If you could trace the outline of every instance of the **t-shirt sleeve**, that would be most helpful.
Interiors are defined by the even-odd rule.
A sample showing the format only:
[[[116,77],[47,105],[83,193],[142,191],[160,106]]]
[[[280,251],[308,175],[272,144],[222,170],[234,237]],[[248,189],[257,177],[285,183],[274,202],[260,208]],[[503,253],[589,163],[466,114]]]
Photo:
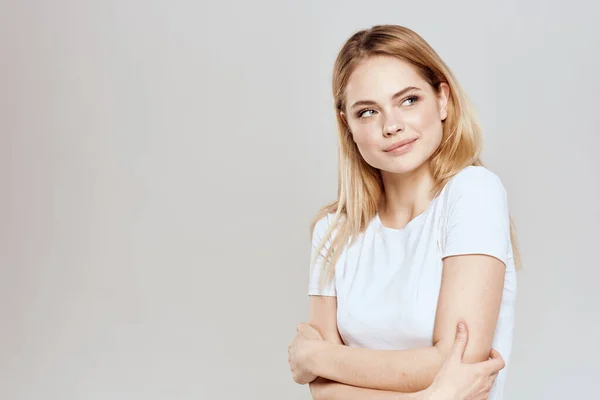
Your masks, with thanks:
[[[448,187],[442,253],[442,258],[455,255],[476,254],[483,254],[492,256],[500,260],[506,265],[510,255],[510,221],[506,189],[498,176],[484,167],[471,167],[462,171],[449,182]]]
[[[324,282],[323,286],[320,285],[320,277],[324,270],[324,267],[322,263],[326,251],[331,240],[329,240],[323,248],[313,264],[310,266],[309,295],[336,296],[335,278],[328,283]],[[328,214],[316,223],[313,231],[312,238],[311,256],[310,260],[312,261],[321,242],[329,227],[329,216]]]

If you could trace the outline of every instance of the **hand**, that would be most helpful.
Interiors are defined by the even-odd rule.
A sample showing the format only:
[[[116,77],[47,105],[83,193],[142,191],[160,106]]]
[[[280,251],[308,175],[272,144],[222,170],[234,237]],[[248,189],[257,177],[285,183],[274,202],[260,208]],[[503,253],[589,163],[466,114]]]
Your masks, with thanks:
[[[288,348],[288,360],[294,381],[300,384],[306,384],[315,380],[318,377],[312,373],[309,368],[309,362],[315,343],[323,340],[319,332],[313,327],[306,323],[302,323],[297,326],[297,333],[295,338]]]
[[[500,354],[492,348],[490,355],[490,359],[482,362],[465,364],[462,360],[468,339],[468,331],[465,322],[459,322],[457,325],[457,331],[456,338],[449,355],[435,378],[433,383],[426,391],[428,400],[486,400],[499,371],[504,368],[505,364]]]

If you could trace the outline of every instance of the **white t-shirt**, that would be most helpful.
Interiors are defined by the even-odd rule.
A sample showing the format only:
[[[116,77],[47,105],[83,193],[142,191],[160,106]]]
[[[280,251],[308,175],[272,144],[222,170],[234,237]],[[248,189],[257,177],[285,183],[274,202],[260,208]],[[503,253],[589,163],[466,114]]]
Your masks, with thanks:
[[[433,199],[427,209],[412,220],[402,229],[385,228],[377,215],[353,244],[344,248],[335,267],[335,277],[329,286],[319,290],[319,268],[312,267],[308,295],[336,296],[338,308],[337,319],[338,329],[345,344],[349,346],[376,349],[398,350],[431,346],[442,273],[442,259],[447,256],[465,254],[486,254],[500,259],[506,266],[505,279],[501,307],[492,347],[500,352],[507,366],[501,371],[490,394],[489,400],[501,400],[512,347],[517,283],[510,234],[509,210],[505,189],[499,177],[484,167],[470,165],[451,178],[437,197]],[[318,221],[313,232],[313,253],[327,229],[333,213]]]

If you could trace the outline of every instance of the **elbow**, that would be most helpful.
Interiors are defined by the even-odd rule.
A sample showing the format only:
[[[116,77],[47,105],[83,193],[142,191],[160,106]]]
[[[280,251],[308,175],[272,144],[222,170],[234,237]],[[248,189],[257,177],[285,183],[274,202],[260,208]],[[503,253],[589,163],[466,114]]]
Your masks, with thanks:
[[[313,400],[327,400],[327,396],[325,390],[328,385],[326,381],[322,377],[317,377],[313,382],[309,383],[310,390]]]
[[[313,389],[312,383],[310,386],[310,390],[311,394],[313,400],[325,400],[320,391],[321,390],[315,389],[317,390]]]

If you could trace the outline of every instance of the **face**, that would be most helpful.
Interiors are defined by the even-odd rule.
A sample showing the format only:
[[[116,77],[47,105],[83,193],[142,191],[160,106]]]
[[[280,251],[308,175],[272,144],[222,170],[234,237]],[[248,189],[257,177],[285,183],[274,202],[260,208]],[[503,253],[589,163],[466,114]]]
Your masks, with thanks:
[[[410,64],[393,57],[378,56],[369,58],[360,64],[351,75],[346,90],[346,108],[342,114],[351,132],[359,151],[366,162],[381,171],[404,174],[413,171],[423,165],[441,144],[443,128],[442,122],[447,115],[448,84],[442,84],[439,93],[426,82]]]

